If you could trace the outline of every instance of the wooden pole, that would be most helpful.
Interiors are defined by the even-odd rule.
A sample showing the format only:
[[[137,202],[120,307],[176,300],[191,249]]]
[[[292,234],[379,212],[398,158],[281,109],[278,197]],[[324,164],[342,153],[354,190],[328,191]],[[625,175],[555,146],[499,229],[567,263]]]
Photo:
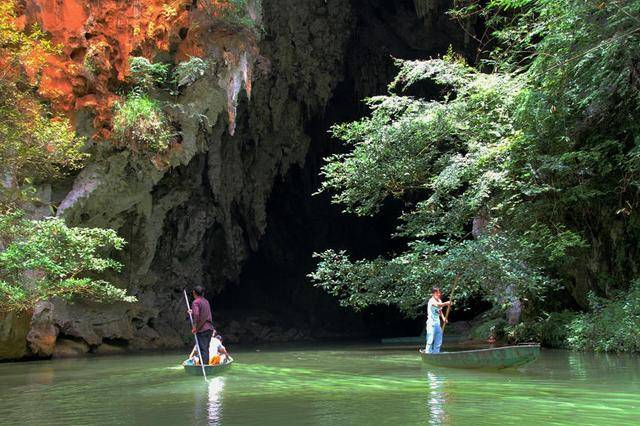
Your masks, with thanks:
[[[449,301],[453,302],[454,293],[458,283],[460,276],[459,272],[456,276],[452,285],[452,289],[450,294]],[[448,305],[446,311],[444,320],[444,324],[442,326],[442,333],[443,331],[443,334],[447,324],[449,314],[451,309],[451,305]]]
[[[205,366],[205,361],[203,360],[199,344],[196,333],[195,332],[193,333],[198,353],[198,357],[199,357],[203,374],[205,381],[207,381]],[[183,288],[183,292],[187,306],[191,325],[193,329],[194,325],[194,324],[188,297],[186,292]],[[207,362],[208,364],[208,359]]]

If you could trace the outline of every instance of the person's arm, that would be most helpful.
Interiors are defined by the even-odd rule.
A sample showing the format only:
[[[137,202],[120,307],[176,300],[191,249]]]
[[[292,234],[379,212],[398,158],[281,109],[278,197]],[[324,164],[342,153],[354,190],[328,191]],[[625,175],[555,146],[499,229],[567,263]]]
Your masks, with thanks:
[[[225,347],[224,346],[220,346],[219,349],[219,351],[228,357],[230,357],[230,356]]]
[[[443,302],[434,301],[434,305],[438,307],[439,308],[441,308],[445,306],[450,306],[452,304],[451,301]]]

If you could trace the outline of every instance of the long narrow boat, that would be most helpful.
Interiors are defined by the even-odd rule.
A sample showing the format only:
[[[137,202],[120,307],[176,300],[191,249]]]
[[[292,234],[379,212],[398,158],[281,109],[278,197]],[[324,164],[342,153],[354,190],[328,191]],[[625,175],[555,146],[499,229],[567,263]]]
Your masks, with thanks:
[[[457,368],[480,369],[501,369],[515,367],[520,367],[534,361],[540,354],[540,344],[528,344],[526,345],[510,346],[494,348],[462,351],[442,352],[433,354],[425,353],[424,349],[420,350],[421,357],[423,362],[431,366]]]
[[[220,374],[229,368],[233,364],[233,360],[226,363],[217,365],[206,365],[205,369],[207,377],[211,376],[215,376]],[[201,376],[203,375],[202,368],[200,365],[185,364],[186,360],[183,364],[184,370],[188,375]]]

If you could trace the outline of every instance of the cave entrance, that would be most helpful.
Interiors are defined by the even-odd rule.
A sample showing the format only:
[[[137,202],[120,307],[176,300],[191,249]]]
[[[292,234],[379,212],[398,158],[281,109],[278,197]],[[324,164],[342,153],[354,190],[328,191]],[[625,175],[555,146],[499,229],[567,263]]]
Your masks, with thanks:
[[[467,46],[464,33],[457,24],[444,16],[427,20],[416,15],[414,4],[412,0],[350,0],[354,26],[343,53],[344,73],[323,113],[306,121],[305,130],[312,140],[303,165],[291,167],[284,177],[275,183],[267,205],[267,229],[259,244],[258,250],[250,254],[242,269],[238,283],[230,283],[214,298],[222,329],[240,340],[265,341],[367,337],[415,336],[422,332],[424,319],[407,320],[394,308],[375,308],[359,313],[339,306],[336,299],[311,285],[306,275],[315,269],[316,261],[311,254],[330,248],[347,250],[356,258],[372,258],[401,249],[404,242],[391,239],[401,206],[392,203],[376,218],[359,218],[340,213],[340,207],[332,206],[327,195],[312,196],[320,185],[319,173],[323,158],[345,149],[327,133],[333,124],[357,119],[367,113],[362,98],[387,93],[387,86],[397,72],[393,62],[394,57],[407,59],[426,58],[445,53],[452,44],[457,51],[473,50],[473,46]],[[439,95],[437,89],[429,84],[418,87],[419,92],[411,95],[431,97]],[[442,0],[443,11],[450,6],[450,0]]]

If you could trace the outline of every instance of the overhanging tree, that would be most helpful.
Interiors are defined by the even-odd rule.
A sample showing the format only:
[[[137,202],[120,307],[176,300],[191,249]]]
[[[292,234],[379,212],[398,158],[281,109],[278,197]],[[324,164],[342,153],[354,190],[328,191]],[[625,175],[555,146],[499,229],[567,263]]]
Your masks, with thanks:
[[[441,60],[399,61],[400,72],[388,95],[367,100],[372,109],[371,117],[334,127],[334,134],[353,149],[348,153],[329,157],[322,171],[324,181],[321,190],[333,193],[333,202],[358,215],[374,215],[389,196],[406,202],[398,234],[410,241],[404,253],[372,260],[350,260],[347,253],[330,251],[319,254],[320,264],[311,277],[315,284],[340,297],[343,304],[360,308],[378,303],[399,305],[408,314],[416,313],[432,285],[446,286],[458,272],[462,275],[463,297],[479,292],[494,302],[505,302],[505,294],[523,299],[526,307],[533,308],[560,283],[571,291],[577,302],[586,306],[588,289],[610,297],[617,289],[624,290],[636,275],[627,250],[637,250],[640,228],[637,224],[638,186],[638,120],[640,44],[640,1],[589,2],[577,0],[561,2],[541,0],[493,0],[485,8],[472,1],[455,14],[482,14],[494,31],[493,50],[479,67],[469,67],[453,55]],[[404,88],[422,79],[433,79],[443,90],[438,100],[416,99],[401,95]],[[616,249],[611,239],[624,248],[623,252],[601,253],[601,247]],[[474,220],[477,232],[472,237]]]

